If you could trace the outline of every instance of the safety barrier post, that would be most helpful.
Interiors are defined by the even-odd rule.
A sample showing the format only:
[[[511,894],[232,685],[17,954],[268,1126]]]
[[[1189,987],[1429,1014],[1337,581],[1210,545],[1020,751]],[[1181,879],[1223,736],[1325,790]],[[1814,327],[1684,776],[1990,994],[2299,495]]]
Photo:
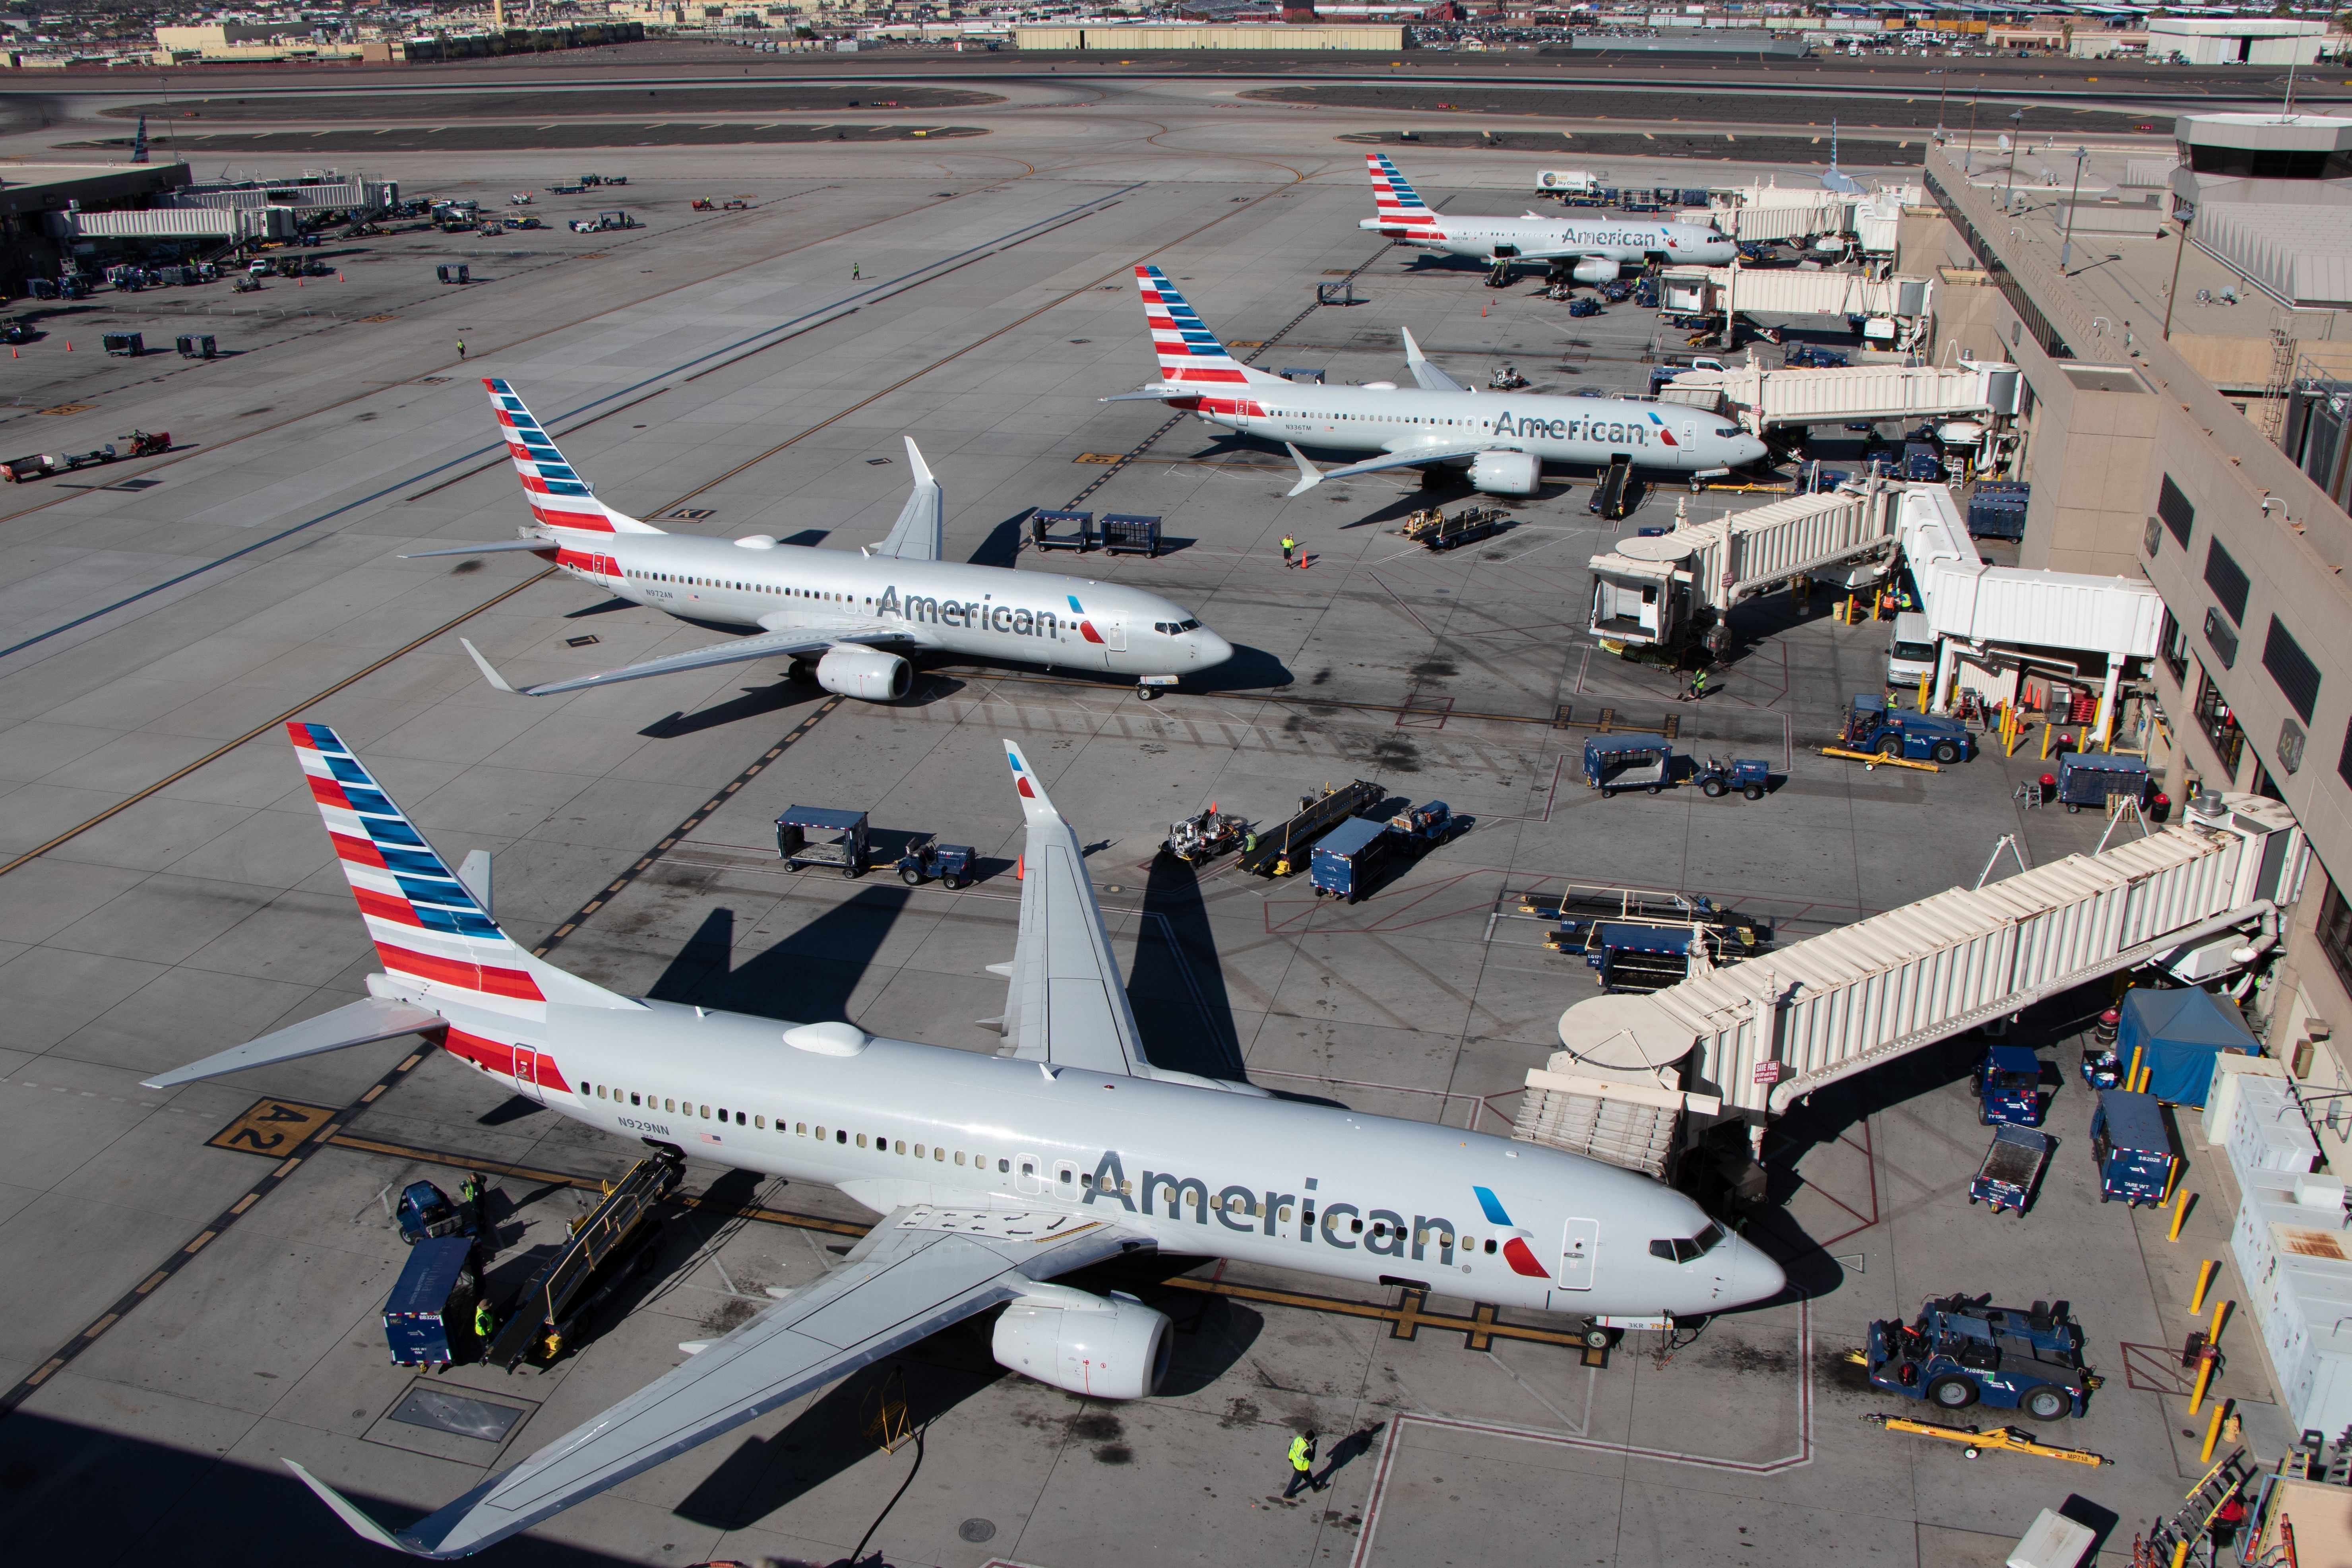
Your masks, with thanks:
[[[2145,1048],[2144,1045],[2135,1047],[2134,1053],[2124,1080],[2126,1091],[2137,1092],[2137,1080],[2141,1068]]]
[[[2189,1309],[2192,1317],[2201,1316],[2205,1299],[2214,1274],[2219,1266],[2217,1259],[2206,1259],[2201,1266]]]
[[[1923,714],[1929,712],[1929,689],[1932,676],[1923,676],[1919,681],[1917,697],[1919,711]]]
[[[2209,1333],[2207,1342],[2209,1349],[2217,1347],[2221,1331],[2234,1304],[2231,1300],[2223,1300],[2216,1305],[2212,1326]]]
[[[2218,1363],[2218,1352],[2209,1343],[2200,1354],[2199,1373],[2189,1402],[2189,1413],[2192,1417],[2198,1413],[2210,1388],[2214,1371]]]
[[[2175,1213],[2167,1240],[2177,1243],[2195,1195],[2183,1188],[2175,1205]]]
[[[2226,1399],[2217,1401],[2200,1448],[2200,1464],[2209,1464],[2221,1436],[2224,1418],[2231,1402]]]

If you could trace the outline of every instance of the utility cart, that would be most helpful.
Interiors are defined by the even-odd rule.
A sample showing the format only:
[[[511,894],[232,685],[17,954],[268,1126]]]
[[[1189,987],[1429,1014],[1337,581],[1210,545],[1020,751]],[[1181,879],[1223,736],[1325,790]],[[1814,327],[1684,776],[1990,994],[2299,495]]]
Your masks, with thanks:
[[[2062,756],[2056,773],[2056,796],[2069,813],[2078,813],[2086,806],[2105,809],[2111,799],[2121,796],[2137,802],[2146,800],[2150,782],[2145,761],[2132,756],[2089,752],[2067,752]]]
[[[1107,513],[1100,519],[1100,537],[1103,547],[1108,554],[1139,553],[1155,559],[1161,547],[1161,519],[1157,516]]]
[[[475,1203],[454,1201],[434,1183],[421,1180],[411,1184],[401,1194],[394,1215],[403,1240],[415,1247],[426,1241],[452,1237],[470,1237],[478,1234],[478,1217]]]
[[[2028,1205],[2046,1164],[2053,1143],[2048,1135],[2027,1126],[2000,1124],[1969,1186],[1969,1204],[1986,1203],[1996,1215],[2006,1210],[2020,1214]]]
[[[1352,904],[1366,895],[1379,863],[1394,843],[1386,823],[1365,817],[1350,817],[1323,837],[1312,848],[1309,872],[1316,897],[1335,897]]]
[[[453,1236],[415,1245],[383,1310],[383,1321],[393,1365],[444,1367],[457,1361],[458,1349],[473,1341],[473,1310],[480,1292],[480,1278],[471,1240]]]
[[[910,847],[898,859],[897,868],[903,882],[912,887],[935,878],[950,890],[965,887],[971,879],[977,852],[970,846],[941,844],[935,835]]]
[[[2088,1396],[2101,1383],[2081,1359],[2085,1336],[2065,1302],[2036,1302],[2031,1310],[1990,1307],[1990,1297],[1953,1296],[1927,1300],[1913,1324],[1887,1319],[1871,1324],[1864,1362],[1874,1387],[1955,1411],[1979,1403],[1995,1409],[2018,1409],[2039,1422],[2082,1415]]]
[[[1066,550],[1086,552],[1095,548],[1097,543],[1093,512],[1053,510],[1032,510],[1029,521],[1030,542],[1033,548],[1045,552]]]
[[[1405,537],[1423,545],[1433,552],[1444,552],[1500,533],[1511,527],[1516,520],[1497,507],[1471,504],[1450,516],[1438,507],[1410,513],[1400,531]]]
[[[1160,853],[1196,866],[1240,846],[1248,828],[1245,820],[1236,815],[1219,812],[1213,800],[1206,810],[1171,825],[1170,832],[1160,847]]]
[[[2041,1089],[2042,1062],[2031,1048],[1996,1045],[1989,1047],[1971,1079],[1979,1103],[1979,1125],[2008,1124],[2031,1128],[2042,1125],[2045,1106]]]
[[[1415,855],[1425,854],[1465,829],[1467,819],[1454,816],[1447,803],[1433,800],[1396,814],[1389,819],[1388,829],[1406,851]]]
[[[2153,1094],[2102,1089],[2091,1125],[2092,1149],[2100,1174],[2102,1204],[2120,1198],[2134,1206],[2160,1205],[2169,1193],[2177,1159],[2159,1100]]]
[[[1583,772],[1588,787],[1599,789],[1605,799],[1622,789],[1639,787],[1654,795],[1672,783],[1673,751],[1669,742],[1659,734],[1626,733],[1588,737],[1583,747]]]
[[[775,819],[779,857],[794,871],[809,866],[838,867],[847,878],[860,877],[868,867],[868,820],[866,813],[795,805]]]

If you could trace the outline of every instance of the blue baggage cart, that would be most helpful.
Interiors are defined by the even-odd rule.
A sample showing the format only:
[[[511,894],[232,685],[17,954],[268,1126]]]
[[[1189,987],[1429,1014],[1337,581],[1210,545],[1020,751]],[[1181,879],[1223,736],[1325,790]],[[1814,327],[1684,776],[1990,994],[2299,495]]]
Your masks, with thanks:
[[[1621,789],[1641,787],[1654,795],[1672,783],[1672,744],[1661,734],[1624,733],[1590,737],[1584,743],[1582,762],[1586,784],[1608,797]]]
[[[1352,817],[1334,828],[1313,847],[1310,864],[1310,879],[1317,895],[1340,898],[1354,903],[1369,891],[1370,876],[1389,840],[1389,824],[1364,817]]]
[[[2101,1091],[2091,1126],[2093,1153],[2100,1173],[2102,1204],[2120,1198],[2136,1206],[2142,1203],[2160,1205],[2169,1191],[2177,1159],[2158,1100],[2152,1094],[2110,1089]]]
[[[2005,1124],[1997,1127],[1994,1138],[1969,1187],[1969,1202],[1985,1202],[1996,1215],[2005,1210],[2021,1214],[2030,1201],[2046,1163],[2053,1142],[2046,1134],[2028,1127]]]
[[[455,1345],[467,1344],[474,1331],[470,1317],[480,1289],[470,1238],[453,1236],[423,1240],[413,1247],[403,1271],[383,1309],[383,1319],[394,1365],[442,1366],[456,1360]]]
[[[2062,755],[2056,773],[2056,796],[2069,813],[2079,813],[2085,805],[2104,808],[2110,797],[2124,796],[2144,801],[2150,781],[2145,763],[2137,757],[2105,753],[2069,752]]]

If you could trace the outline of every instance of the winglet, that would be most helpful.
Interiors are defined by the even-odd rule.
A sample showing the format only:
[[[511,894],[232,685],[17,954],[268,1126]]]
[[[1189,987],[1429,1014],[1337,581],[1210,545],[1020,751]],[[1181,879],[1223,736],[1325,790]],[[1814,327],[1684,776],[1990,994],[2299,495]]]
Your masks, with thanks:
[[[1034,773],[1017,744],[1007,738],[1003,742],[1007,758],[1023,806],[1025,820],[1033,826],[1062,821],[1060,816],[1052,804],[1042,783]]]
[[[910,466],[913,472],[913,483],[918,486],[936,482],[933,475],[912,437],[907,435],[904,439]]]
[[[1426,358],[1409,329],[1400,328],[1409,366],[1426,363]]]
[[[284,1461],[296,1476],[354,1532],[375,1545],[415,1556],[427,1555],[390,1532],[335,1490],[311,1474],[294,1459],[287,1458]]]
[[[1295,444],[1286,443],[1286,447],[1297,465],[1300,475],[1299,479],[1286,494],[1286,499],[1294,498],[1317,486],[1323,480],[1325,475],[1311,463]]]
[[[511,694],[520,694],[496,669],[470,641],[461,637],[459,641],[493,689]]]

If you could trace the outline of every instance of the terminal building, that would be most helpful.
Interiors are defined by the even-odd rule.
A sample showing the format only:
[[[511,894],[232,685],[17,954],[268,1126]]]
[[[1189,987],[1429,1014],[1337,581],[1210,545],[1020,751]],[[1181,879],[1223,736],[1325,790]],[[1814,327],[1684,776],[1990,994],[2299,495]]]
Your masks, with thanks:
[[[1903,268],[1938,275],[1938,346],[2015,363],[2023,383],[2021,476],[2032,483],[2018,558],[2023,566],[2147,580],[2164,603],[2160,634],[2135,725],[2116,741],[2144,750],[2159,785],[2176,804],[2206,790],[2267,795],[2290,810],[2311,847],[2308,874],[2283,933],[2284,954],[2253,1011],[2269,1020],[2267,1046],[2305,1082],[2320,1143],[2335,1170],[2352,1171],[2352,1100],[2324,1099],[2352,1088],[2336,1026],[2352,1016],[2352,120],[2298,114],[2221,113],[2180,118],[2161,237],[2074,236],[2071,265],[2062,269],[2063,209],[2046,190],[2007,183],[2000,165],[1968,169],[1958,147],[1932,150],[1925,180],[1928,201],[1905,220]]]

